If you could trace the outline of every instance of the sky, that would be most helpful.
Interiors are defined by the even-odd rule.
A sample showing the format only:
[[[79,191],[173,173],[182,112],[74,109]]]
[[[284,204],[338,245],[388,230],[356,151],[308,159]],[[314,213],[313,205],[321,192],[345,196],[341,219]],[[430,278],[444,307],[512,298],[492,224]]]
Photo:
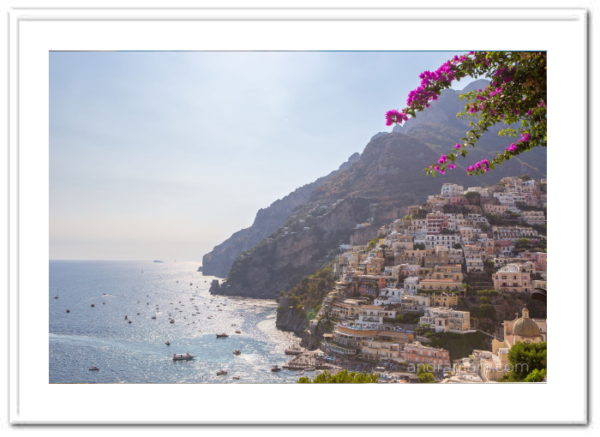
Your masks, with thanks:
[[[455,54],[454,52],[50,52],[50,259],[69,259],[201,261],[202,256],[233,233],[252,224],[256,212],[299,187],[338,168],[351,154],[362,151],[373,134],[391,129],[385,126],[385,111],[403,108],[408,92],[419,85],[418,73],[434,69]]]

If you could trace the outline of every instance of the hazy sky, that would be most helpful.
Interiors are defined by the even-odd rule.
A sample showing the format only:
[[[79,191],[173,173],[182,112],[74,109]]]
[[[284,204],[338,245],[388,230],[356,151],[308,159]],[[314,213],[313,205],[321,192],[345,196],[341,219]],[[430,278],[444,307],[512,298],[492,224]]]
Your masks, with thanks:
[[[334,170],[354,152],[360,152],[375,133],[387,130],[383,114],[389,109],[403,107],[408,92],[419,84],[418,74],[425,69],[434,69],[456,53],[444,52],[54,52],[50,54],[50,255],[52,259],[155,259],[200,261],[203,254],[238,230],[250,226],[257,211],[298,187]]]

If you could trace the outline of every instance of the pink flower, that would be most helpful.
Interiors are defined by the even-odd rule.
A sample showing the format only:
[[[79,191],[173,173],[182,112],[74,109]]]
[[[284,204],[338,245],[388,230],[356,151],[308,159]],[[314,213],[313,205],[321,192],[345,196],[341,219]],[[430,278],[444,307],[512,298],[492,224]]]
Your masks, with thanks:
[[[517,151],[518,147],[516,144],[513,143],[504,149],[512,153],[516,151]]]
[[[396,110],[389,110],[391,111],[387,111],[385,116],[386,120],[386,125],[390,126],[391,125],[395,123],[403,123],[401,122],[406,121],[409,119],[408,115],[403,112],[400,112]]]
[[[453,169],[457,167],[456,166],[454,163],[450,163],[448,166],[449,169]]]
[[[531,139],[531,135],[528,133],[524,133],[523,135],[522,133],[521,140],[519,140],[523,142],[527,142]]]
[[[386,125],[389,126],[395,123],[397,123],[400,112],[396,110],[388,110],[385,115],[386,121]]]
[[[458,143],[456,144],[455,144],[454,148],[458,150],[459,149],[463,146],[462,145]]]

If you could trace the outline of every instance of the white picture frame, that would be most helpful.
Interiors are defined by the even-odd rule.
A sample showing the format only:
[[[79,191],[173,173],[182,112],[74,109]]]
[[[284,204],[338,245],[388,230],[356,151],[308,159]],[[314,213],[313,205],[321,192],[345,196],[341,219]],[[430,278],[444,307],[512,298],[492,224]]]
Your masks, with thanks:
[[[278,8],[275,2],[255,2],[251,8],[243,3],[203,2],[193,5],[144,7],[129,5],[80,8],[58,4],[8,7],[9,81],[8,110],[9,178],[8,252],[9,370],[9,411],[11,424],[386,424],[390,425],[523,424],[558,424],[585,425],[589,419],[588,306],[588,182],[587,165],[588,137],[587,74],[588,50],[587,9],[581,8],[479,9],[458,7],[443,9],[398,7],[389,1],[341,7],[331,2]],[[548,50],[549,89],[548,206],[549,335],[548,382],[544,384],[369,385],[154,385],[148,384],[74,385],[48,384],[48,52],[52,50],[125,50]],[[417,36],[398,43],[402,35]],[[239,406],[223,408],[234,399]],[[560,151],[563,144],[569,144],[568,153]],[[399,398],[411,400],[400,405]]]

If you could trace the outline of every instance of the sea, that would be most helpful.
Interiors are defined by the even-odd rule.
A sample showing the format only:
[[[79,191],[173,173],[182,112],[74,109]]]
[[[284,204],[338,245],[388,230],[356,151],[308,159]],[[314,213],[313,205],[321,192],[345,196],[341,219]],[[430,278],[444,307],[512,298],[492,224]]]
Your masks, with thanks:
[[[50,261],[49,316],[49,383],[295,383],[301,375],[296,371],[271,372],[272,366],[285,364],[291,357],[284,354],[285,349],[299,341],[290,333],[280,331],[275,327],[276,301],[210,295],[209,290],[211,281],[218,278],[206,276],[197,271],[198,263],[183,262],[121,261]],[[191,353],[195,358],[190,361],[172,361],[173,354]],[[216,338],[217,333],[227,333],[227,338]],[[221,370],[227,371],[226,375],[216,375]],[[242,353],[234,356],[235,349]]]

